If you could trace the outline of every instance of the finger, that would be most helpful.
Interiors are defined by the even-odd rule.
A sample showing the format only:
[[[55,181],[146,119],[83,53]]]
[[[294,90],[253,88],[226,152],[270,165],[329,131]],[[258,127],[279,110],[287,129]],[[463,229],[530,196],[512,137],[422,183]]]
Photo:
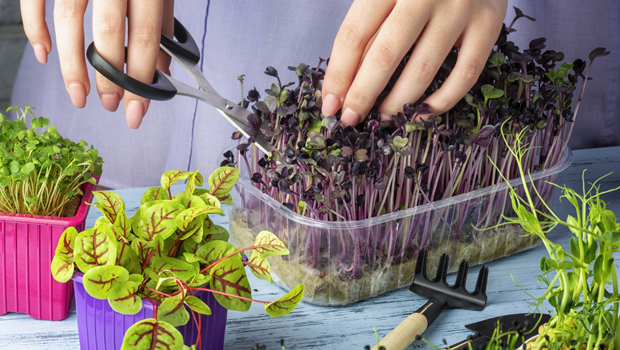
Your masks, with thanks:
[[[322,111],[325,116],[334,115],[342,106],[342,102],[352,82],[367,44],[393,9],[395,0],[358,0],[353,3],[342,24],[335,39],[330,59],[323,82],[322,91],[323,100]]]
[[[401,60],[421,33],[430,16],[431,8],[417,1],[415,2],[399,2],[384,23],[373,44],[370,48],[345,98],[343,105],[343,113],[341,118],[343,125],[355,125],[363,119],[373,106],[377,98],[386,85]]]
[[[173,37],[174,33],[174,0],[164,0],[163,8],[162,29],[162,33],[171,38]],[[171,57],[162,50],[160,50],[158,55],[157,68],[161,71],[169,75],[170,75],[170,69]]]
[[[128,15],[129,31],[127,55],[127,74],[140,81],[147,83],[152,83],[158,58],[160,41],[163,10],[163,0],[129,0]],[[124,104],[125,102],[126,117],[128,126],[135,129],[139,127],[149,105],[149,100],[126,91]]]
[[[394,115],[402,111],[405,104],[413,104],[421,97],[432,81],[444,60],[463,31],[467,23],[459,19],[467,16],[455,16],[449,19],[439,16],[434,16],[429,22],[418,40],[404,69],[391,91],[379,107],[378,111],[381,115],[382,120],[389,120]]]
[[[86,101],[86,96],[89,94],[90,86],[85,60],[84,47],[84,34],[83,27],[84,13],[87,5],[87,1],[79,0],[56,0],[54,8],[54,18],[56,33],[56,38],[61,70],[65,84],[67,90],[74,106],[78,108],[84,108]]]
[[[127,0],[93,0],[93,37],[97,50],[104,59],[120,70],[124,71],[125,49],[125,28],[127,8]],[[107,111],[115,111],[118,107],[120,101],[123,94],[123,89],[119,87],[97,72],[96,77],[97,90],[103,106]]]
[[[52,46],[51,39],[45,18],[45,0],[22,0],[20,3],[20,8],[24,30],[33,49],[36,59],[43,64],[47,63],[47,56],[51,50]]]
[[[489,55],[496,41],[501,29],[503,17],[490,15],[485,17],[482,13],[479,18],[484,20],[474,23],[470,23],[463,33],[462,40],[462,45],[460,49],[456,65],[440,89],[427,98],[424,102],[428,104],[434,115],[438,115],[447,111],[455,105],[459,100],[463,98],[476,82],[486,63]],[[421,116],[423,119],[429,116]]]

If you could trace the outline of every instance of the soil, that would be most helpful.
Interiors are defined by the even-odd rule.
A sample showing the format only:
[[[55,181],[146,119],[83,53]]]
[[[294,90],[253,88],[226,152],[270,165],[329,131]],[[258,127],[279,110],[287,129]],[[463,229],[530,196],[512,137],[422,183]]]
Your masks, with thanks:
[[[62,217],[72,217],[76,215],[79,208],[81,202],[82,196],[77,196],[74,198],[66,204],[64,208],[62,213]]]
[[[300,283],[305,285],[304,301],[319,305],[344,305],[384,293],[394,289],[410,286],[415,272],[417,249],[412,246],[400,257],[389,262],[386,258],[387,252],[377,249],[373,266],[366,264],[355,270],[348,268],[352,263],[329,256],[329,249],[320,249],[316,265],[312,268],[312,261],[303,261],[303,251],[296,245],[282,238],[292,252],[287,256],[272,256],[267,259],[271,265],[272,276],[277,285],[290,290]],[[482,236],[472,240],[463,238],[459,241],[453,240],[446,242],[433,242],[434,247],[430,247],[427,262],[427,276],[435,276],[440,256],[444,253],[457,258],[449,261],[449,272],[456,271],[461,260],[467,259],[470,265],[480,264],[501,257],[513,254],[533,247],[541,243],[537,237],[523,236],[521,227],[516,225],[508,225],[501,228],[484,231]],[[236,214],[234,209],[231,218],[231,231],[234,245],[240,248],[249,247],[261,229],[253,230],[249,228],[243,215]],[[281,237],[292,237],[286,232],[276,234]]]

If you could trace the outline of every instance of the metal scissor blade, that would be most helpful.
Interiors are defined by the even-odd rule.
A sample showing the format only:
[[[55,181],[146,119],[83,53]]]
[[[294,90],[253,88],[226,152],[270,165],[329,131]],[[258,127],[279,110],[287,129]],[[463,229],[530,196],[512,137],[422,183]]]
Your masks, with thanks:
[[[173,53],[166,47],[162,44],[160,44],[160,48],[165,52],[184,68],[190,75],[199,85],[203,90],[215,95],[219,95],[217,92],[206,79],[197,64],[182,56],[177,55]]]
[[[262,135],[255,135],[247,126],[248,121],[247,116],[251,113],[238,105],[216,94],[206,91],[198,90],[174,79],[167,76],[177,90],[177,95],[190,97],[198,99],[215,107],[222,115],[229,122],[247,138],[254,137],[254,142],[260,150],[269,156],[274,149],[273,145]]]

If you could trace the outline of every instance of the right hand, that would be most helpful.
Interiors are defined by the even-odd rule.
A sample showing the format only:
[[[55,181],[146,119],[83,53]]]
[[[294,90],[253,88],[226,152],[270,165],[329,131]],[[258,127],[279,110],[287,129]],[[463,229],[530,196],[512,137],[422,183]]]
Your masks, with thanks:
[[[120,70],[124,72],[124,63],[127,63],[126,73],[142,82],[151,83],[154,75],[155,67],[168,74],[171,58],[159,50],[160,36],[162,32],[171,37],[173,33],[174,18],[173,14],[174,0],[93,0],[93,36],[96,47],[101,56]],[[90,92],[90,85],[85,58],[84,31],[84,15],[88,0],[56,0],[54,6],[54,22],[61,70],[66,89],[74,106],[82,109]],[[25,31],[38,61],[44,65],[52,48],[52,43],[45,19],[45,0],[20,0],[22,18]],[[123,97],[128,127],[138,128],[150,104],[150,100],[125,91],[98,73],[96,77],[97,91],[104,108],[109,111],[115,111]],[[128,25],[127,59],[125,57],[125,43],[126,21]]]

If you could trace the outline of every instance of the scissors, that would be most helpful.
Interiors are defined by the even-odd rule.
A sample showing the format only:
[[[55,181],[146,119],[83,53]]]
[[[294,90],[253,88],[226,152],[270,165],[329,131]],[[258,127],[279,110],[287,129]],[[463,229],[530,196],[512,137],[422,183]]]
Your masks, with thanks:
[[[153,100],[166,101],[177,95],[191,97],[207,103],[216,108],[223,116],[229,122],[248,139],[252,139],[259,149],[269,156],[275,147],[261,134],[256,134],[247,127],[247,117],[253,113],[217,93],[202,73],[199,66],[200,52],[193,38],[183,25],[175,17],[174,26],[174,37],[176,41],[162,34],[161,37],[160,48],[179,63],[192,77],[199,84],[201,90],[189,86],[156,69],[153,81],[151,84],[141,82],[129,76],[115,67],[104,59],[95,48],[94,42],[89,45],[86,54],[87,58],[93,67],[105,77],[120,87],[137,95]]]

